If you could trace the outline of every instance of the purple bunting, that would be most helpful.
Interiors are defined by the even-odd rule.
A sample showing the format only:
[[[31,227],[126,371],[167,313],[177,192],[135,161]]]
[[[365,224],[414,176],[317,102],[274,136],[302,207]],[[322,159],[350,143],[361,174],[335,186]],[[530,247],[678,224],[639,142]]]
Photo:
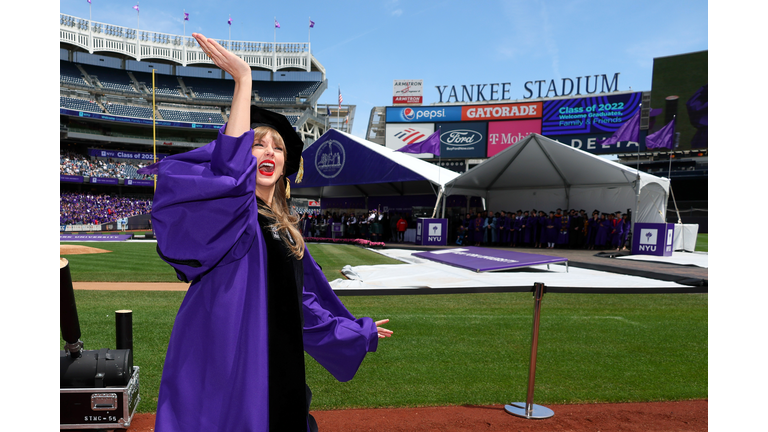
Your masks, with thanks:
[[[397,150],[399,152],[416,154],[429,153],[440,156],[441,152],[440,139],[440,129],[429,136],[426,140],[411,144],[407,144],[403,147]]]
[[[601,145],[612,145],[622,141],[626,141],[639,142],[640,111],[639,109],[636,114],[619,128],[611,137],[603,140],[597,140],[596,144]]]
[[[646,148],[650,149],[655,148],[666,148],[670,150],[674,148],[674,140],[675,118],[658,131],[646,137]]]

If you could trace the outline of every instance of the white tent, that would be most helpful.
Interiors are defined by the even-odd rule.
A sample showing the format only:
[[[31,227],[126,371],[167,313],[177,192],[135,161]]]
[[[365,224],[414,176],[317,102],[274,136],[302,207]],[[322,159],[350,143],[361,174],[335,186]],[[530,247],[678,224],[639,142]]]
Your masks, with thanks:
[[[445,195],[466,195],[483,197],[486,201],[486,207],[492,211],[509,211],[537,209],[547,212],[557,209],[584,208],[589,216],[594,209],[608,213],[632,209],[634,222],[665,223],[667,199],[669,191],[669,181],[599,157],[537,134],[531,134],[515,144],[447,183],[445,187]]]
[[[327,198],[418,195],[437,194],[445,183],[458,177],[458,173],[433,164],[340,131],[333,129],[327,132],[302,152],[304,173],[302,182],[295,183],[296,174],[291,176],[291,194],[298,197]]]

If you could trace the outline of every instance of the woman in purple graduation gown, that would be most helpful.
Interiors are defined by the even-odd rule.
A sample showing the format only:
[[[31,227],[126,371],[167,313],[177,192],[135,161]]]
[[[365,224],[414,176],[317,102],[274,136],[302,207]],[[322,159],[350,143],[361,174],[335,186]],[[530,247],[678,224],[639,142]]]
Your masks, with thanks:
[[[177,315],[171,335],[161,381],[155,427],[156,431],[317,431],[317,426],[309,411],[311,392],[305,382],[304,350],[342,382],[353,378],[367,352],[376,351],[378,338],[390,336],[391,332],[378,326],[386,322],[352,316],[334,294],[318,265],[311,257],[286,203],[286,178],[299,170],[303,144],[284,116],[251,106],[251,71],[247,63],[203,35],[192,34],[214,63],[233,77],[235,84],[230,119],[219,131],[217,139],[204,147],[167,158],[144,169],[145,174],[158,174],[152,217],[161,258],[174,267],[180,280],[192,282]]]

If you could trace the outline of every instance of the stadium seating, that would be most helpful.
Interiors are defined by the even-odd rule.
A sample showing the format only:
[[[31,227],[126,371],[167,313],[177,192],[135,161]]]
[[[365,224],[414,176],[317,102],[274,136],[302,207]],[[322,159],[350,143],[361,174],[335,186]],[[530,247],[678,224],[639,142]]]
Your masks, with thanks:
[[[220,113],[210,112],[203,112],[171,109],[165,108],[157,108],[160,114],[164,120],[197,123],[205,123],[224,124],[224,119]]]
[[[182,100],[187,100],[186,96],[182,94],[180,85],[177,78],[173,76],[155,73],[155,91],[156,95],[161,95],[167,97],[173,97]],[[144,84],[151,94],[152,88],[152,74],[144,72],[132,72],[137,81]]]
[[[70,84],[80,86],[92,87],[88,83],[82,76],[80,71],[75,64],[67,61],[62,60],[60,63],[60,79],[61,83],[66,84]]]
[[[126,71],[123,70],[91,65],[81,65],[88,74],[92,76],[96,76],[98,80],[104,88],[114,90],[132,93],[139,93],[134,87],[133,83]]]
[[[109,113],[114,115],[131,117],[140,118],[145,118],[152,119],[152,111],[151,107],[144,107],[129,105],[125,105],[112,103],[110,104],[105,104],[105,107]]]
[[[204,78],[184,77],[183,80],[186,87],[194,92],[194,98],[199,99],[212,100],[226,102],[231,102],[232,96],[234,92],[234,80],[210,79]]]
[[[104,112],[100,106],[97,103],[86,100],[75,98],[60,96],[60,107],[80,111],[84,111],[100,113]]]

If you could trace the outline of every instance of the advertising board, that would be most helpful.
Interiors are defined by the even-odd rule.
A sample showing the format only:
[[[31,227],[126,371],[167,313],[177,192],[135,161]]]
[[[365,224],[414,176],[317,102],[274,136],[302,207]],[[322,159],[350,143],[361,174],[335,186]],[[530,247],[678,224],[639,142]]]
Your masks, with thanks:
[[[488,123],[488,135],[487,156],[491,157],[510,147],[532,133],[537,133],[541,134],[541,119],[533,119],[531,120],[497,121]]]
[[[423,80],[394,80],[393,87],[393,104],[421,104],[423,101]]]
[[[462,121],[462,107],[458,106],[440,107],[435,107],[428,106],[424,107],[386,107],[386,123],[426,123],[440,121]]]
[[[641,92],[582,98],[551,100],[544,102],[542,122],[542,134],[546,136],[603,133],[613,134],[627,121],[639,111],[642,98]]]
[[[438,123],[434,125],[435,129],[440,129],[441,153],[441,158],[481,158],[486,157],[487,137],[487,122],[453,122],[451,123]]]
[[[466,121],[489,120],[521,119],[536,118],[542,118],[542,102],[533,102],[529,103],[507,104],[478,105],[468,106],[462,106],[462,120]]]
[[[394,150],[398,150],[408,144],[419,142],[424,140],[435,131],[435,127],[434,123],[422,123],[418,124],[387,124],[385,131],[385,146]],[[418,158],[431,158],[435,156],[430,154],[411,154]]]

